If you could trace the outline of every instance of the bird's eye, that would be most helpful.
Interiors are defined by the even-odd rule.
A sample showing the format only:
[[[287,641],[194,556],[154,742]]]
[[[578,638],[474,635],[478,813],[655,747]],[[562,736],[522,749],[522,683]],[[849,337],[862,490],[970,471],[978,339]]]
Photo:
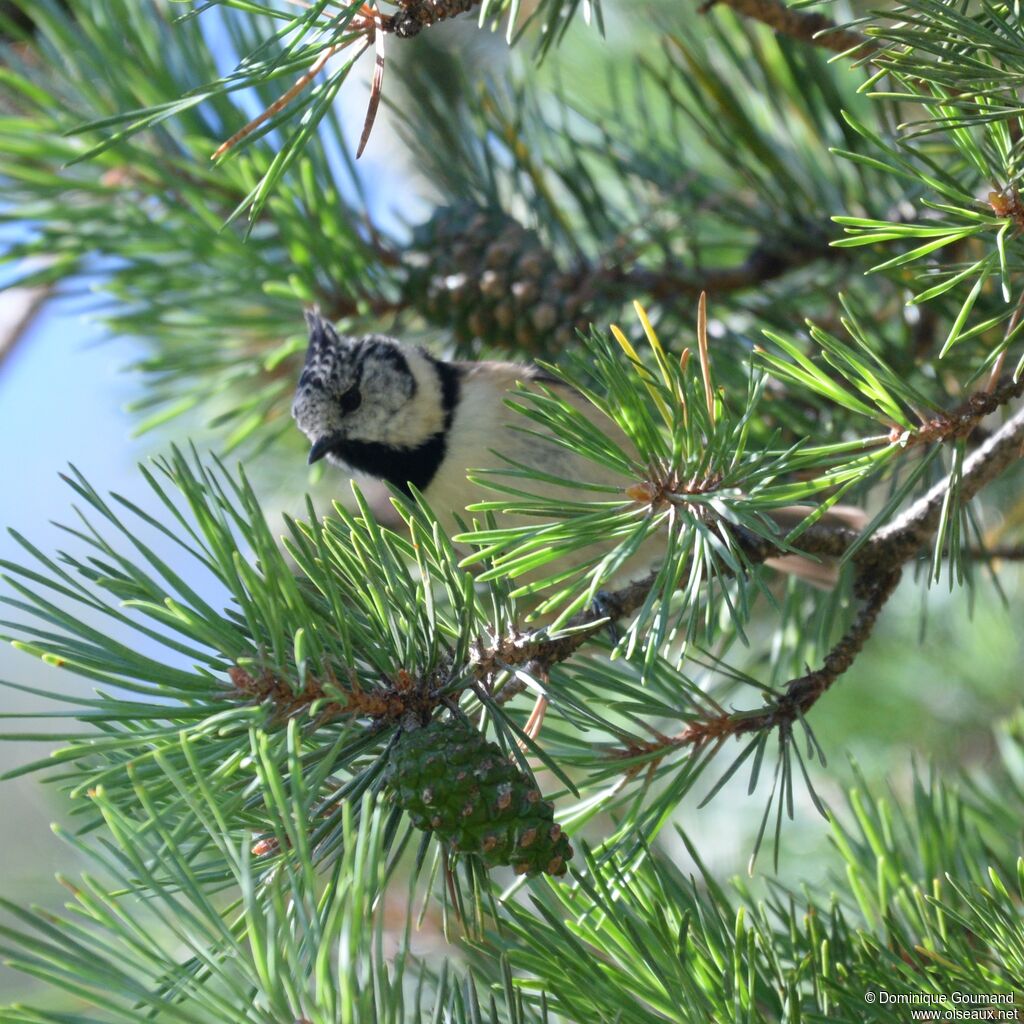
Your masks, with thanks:
[[[358,388],[354,387],[349,389],[341,395],[338,401],[343,415],[350,413],[359,407],[362,401],[362,395]]]

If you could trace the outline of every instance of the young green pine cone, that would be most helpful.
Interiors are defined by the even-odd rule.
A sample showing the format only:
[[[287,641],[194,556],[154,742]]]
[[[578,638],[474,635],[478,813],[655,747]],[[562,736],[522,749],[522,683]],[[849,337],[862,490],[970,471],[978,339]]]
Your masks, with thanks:
[[[431,219],[417,228],[407,254],[408,275],[405,294],[429,322],[452,329],[458,342],[466,346],[478,339],[494,347],[522,346],[533,352],[543,352],[571,343],[575,330],[600,317],[592,307],[595,297],[590,268],[583,266],[564,272],[536,233],[500,211],[464,204],[438,209]]]
[[[432,720],[427,726],[404,733],[393,749],[387,776],[398,802],[418,828],[435,832],[455,853],[479,855],[486,866],[511,865],[517,874],[562,876],[574,850],[553,817],[553,804],[544,800],[530,778],[520,771],[496,745],[490,742],[462,719]]]

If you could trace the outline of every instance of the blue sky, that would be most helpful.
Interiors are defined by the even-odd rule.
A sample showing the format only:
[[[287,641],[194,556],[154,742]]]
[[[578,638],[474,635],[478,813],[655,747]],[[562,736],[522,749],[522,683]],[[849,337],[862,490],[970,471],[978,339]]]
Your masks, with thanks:
[[[102,486],[137,494],[141,489],[132,468],[143,447],[130,439],[130,418],[121,410],[130,392],[130,384],[115,370],[132,356],[133,346],[125,341],[97,344],[104,334],[73,308],[81,302],[58,300],[44,308],[0,367],[0,540],[0,558],[21,562],[24,553],[5,529],[12,526],[50,552],[64,541],[49,520],[70,521],[71,490],[57,476],[71,461]],[[1,798],[5,827],[0,832],[0,863],[5,867],[5,893],[55,904],[63,899],[51,875],[71,865],[70,851],[52,835],[49,825],[61,810],[55,793],[39,784],[37,776],[2,783]],[[4,645],[0,645],[0,679],[51,690],[75,684],[66,675]],[[0,743],[0,770],[45,754],[48,744]],[[21,710],[44,703],[9,691],[0,698],[6,710]],[[0,995],[8,984],[23,992],[26,982],[0,972]],[[0,728],[40,728],[39,722],[17,720]],[[1,617],[11,617],[6,608]]]

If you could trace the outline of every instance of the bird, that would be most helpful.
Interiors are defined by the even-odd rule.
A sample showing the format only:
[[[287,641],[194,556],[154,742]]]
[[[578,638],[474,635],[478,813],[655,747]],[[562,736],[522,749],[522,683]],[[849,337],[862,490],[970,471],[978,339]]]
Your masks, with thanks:
[[[426,350],[377,333],[357,338],[342,336],[316,311],[307,313],[309,345],[292,408],[294,420],[310,442],[309,464],[325,459],[343,469],[383,481],[410,497],[415,486],[447,529],[456,529],[455,517],[464,517],[467,504],[482,500],[486,492],[467,478],[467,470],[508,468],[508,459],[568,481],[561,490],[567,499],[579,499],[571,484],[579,480],[622,488],[622,478],[560,446],[545,443],[514,428],[526,425],[526,419],[505,404],[520,384],[544,384],[591,417],[596,411],[583,397],[537,367],[497,361],[461,362],[441,360]]]
[[[499,470],[513,463],[545,473],[546,480],[533,486],[548,499],[579,502],[579,482],[623,493],[628,485],[620,474],[567,448],[517,429],[527,421],[505,402],[522,386],[542,385],[573,406],[628,450],[632,447],[617,426],[574,389],[535,366],[496,361],[449,361],[380,333],[356,337],[342,335],[316,310],[306,312],[309,342],[291,413],[310,443],[309,464],[325,459],[350,473],[364,474],[389,484],[407,496],[419,490],[444,529],[454,535],[469,505],[494,496],[466,476],[469,470]],[[799,556],[783,556],[767,564],[826,589],[839,578],[835,566]],[[636,578],[657,566],[663,546],[656,536],[646,541],[618,572]],[[829,521],[859,530],[867,519],[862,509],[838,505],[828,511]],[[796,507],[777,510],[779,525],[789,528],[810,510]],[[506,514],[499,525],[533,524],[539,520]],[[562,566],[557,563],[542,570],[549,576]]]

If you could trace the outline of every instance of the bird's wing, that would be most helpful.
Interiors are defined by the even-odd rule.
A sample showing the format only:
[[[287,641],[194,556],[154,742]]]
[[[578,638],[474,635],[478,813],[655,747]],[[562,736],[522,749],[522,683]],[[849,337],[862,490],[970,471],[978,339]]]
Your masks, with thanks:
[[[539,367],[529,364],[522,364],[500,361],[457,361],[452,364],[459,369],[463,381],[486,381],[496,388],[512,389],[518,381],[524,384],[536,383],[568,389],[564,383]]]

